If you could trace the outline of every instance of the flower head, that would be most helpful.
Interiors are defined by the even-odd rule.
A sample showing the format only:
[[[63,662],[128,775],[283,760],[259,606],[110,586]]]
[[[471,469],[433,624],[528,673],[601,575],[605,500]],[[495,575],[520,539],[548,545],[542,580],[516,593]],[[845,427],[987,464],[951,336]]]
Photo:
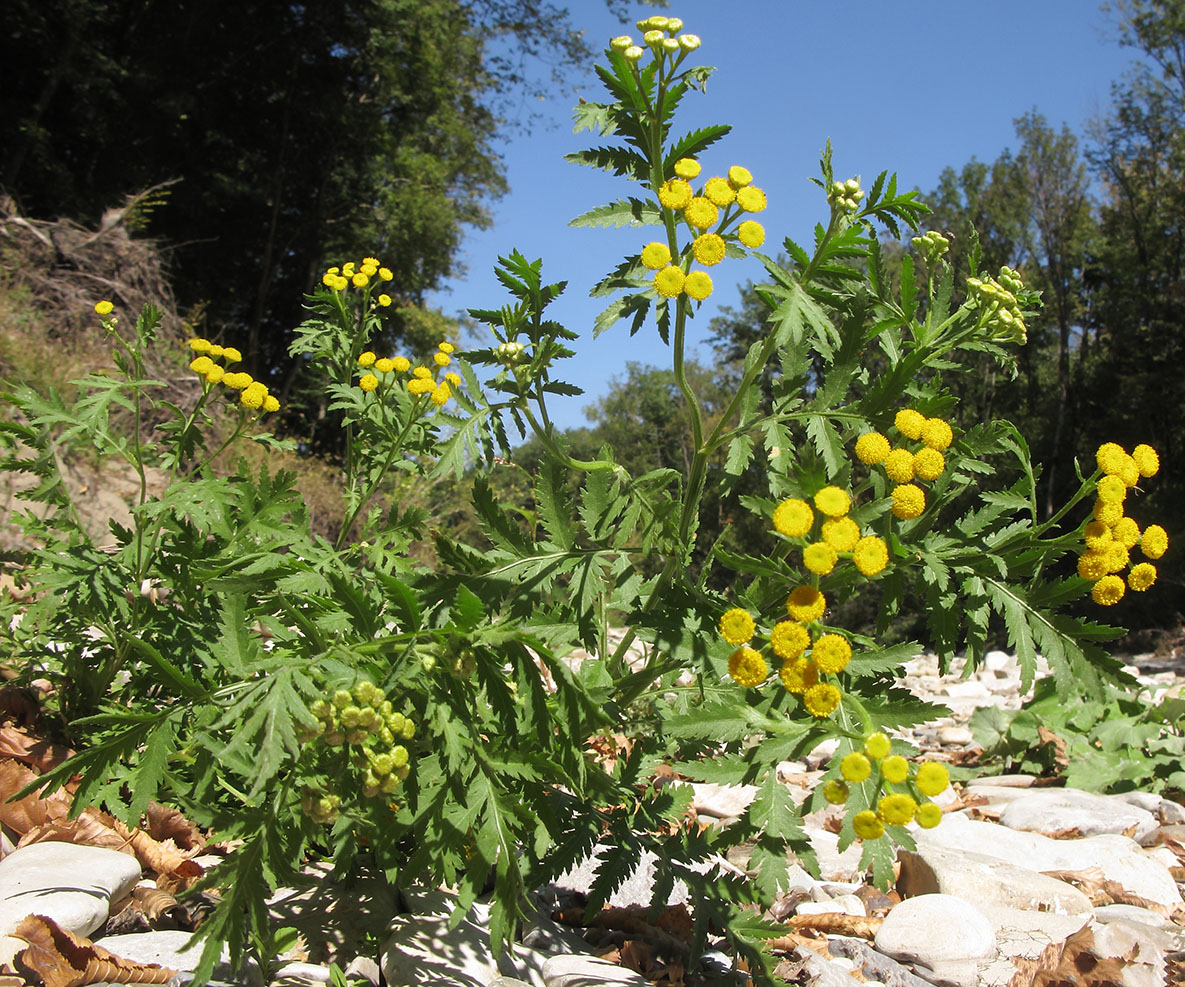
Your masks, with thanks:
[[[1119,576],[1109,574],[1104,576],[1095,583],[1092,589],[1092,598],[1094,602],[1102,606],[1110,606],[1119,602],[1125,594],[1125,583]]]
[[[913,483],[897,485],[892,491],[892,497],[893,501],[892,512],[898,518],[904,520],[911,520],[920,516],[925,509],[925,495],[921,488]]]
[[[1138,524],[1133,518],[1125,516],[1118,521],[1110,531],[1113,540],[1117,541],[1129,550],[1139,544],[1141,536]]]
[[[714,266],[725,258],[725,242],[722,237],[714,233],[703,233],[693,241],[693,254],[698,262],[707,266]]]
[[[653,241],[645,246],[641,253],[641,260],[644,266],[652,270],[658,270],[671,263],[671,254],[667,245],[659,241]]]
[[[953,433],[951,427],[945,420],[938,418],[930,418],[924,423],[921,434],[921,440],[926,447],[939,451],[947,449],[953,440]]]
[[[390,296],[384,293],[380,293],[377,297],[378,304],[382,307],[388,307],[392,304],[392,300]]]
[[[715,205],[722,208],[728,206],[734,201],[736,193],[734,189],[725,178],[715,176],[708,179],[704,188],[704,196]]]
[[[914,454],[913,461],[913,469],[916,476],[921,479],[930,482],[935,480],[945,471],[945,458],[941,452],[928,446]]]
[[[393,368],[396,372],[402,373],[407,372],[410,368],[410,362],[406,357],[398,356],[391,360]]]
[[[913,820],[918,807],[916,802],[910,795],[903,793],[895,793],[882,797],[878,803],[877,816],[885,825],[891,825],[904,826]]]
[[[408,392],[414,395],[419,396],[430,394],[436,389],[436,385],[430,378],[418,377],[414,377],[408,381],[407,387]]]
[[[1108,502],[1121,503],[1125,500],[1127,487],[1118,475],[1105,474],[1098,481],[1096,486],[1098,498]]]
[[[752,249],[762,246],[765,239],[765,230],[761,223],[754,220],[745,220],[737,227],[737,238],[745,246]]]
[[[1099,446],[1096,452],[1096,461],[1099,468],[1103,473],[1110,475],[1117,475],[1122,471],[1124,459],[1127,455],[1123,447],[1116,443],[1108,442]]]
[[[921,438],[923,428],[926,422],[925,416],[913,409],[903,409],[896,413],[894,422],[895,426],[900,433],[910,439],[917,440]]]
[[[849,494],[841,488],[834,486],[825,486],[814,495],[814,505],[822,513],[831,517],[839,517],[847,514],[851,506],[851,500]]]
[[[691,298],[697,301],[702,301],[711,295],[713,288],[713,284],[710,276],[707,272],[699,270],[692,270],[686,277],[684,283],[684,292]]]
[[[734,188],[738,189],[750,185],[753,179],[749,170],[739,165],[733,165],[728,170],[728,182]]]
[[[187,346],[193,351],[197,353],[208,353],[211,347],[210,341],[201,337],[192,337],[187,342]]]
[[[388,268],[384,267],[380,267],[377,272],[381,280],[389,282],[393,279],[393,272]]]
[[[677,160],[674,165],[674,171],[677,177],[687,180],[695,179],[701,173],[701,166],[699,162],[692,158],[683,157]]]
[[[365,351],[360,354],[357,360],[359,366],[366,368],[374,365],[377,358],[375,353],[371,351]]]
[[[880,760],[889,755],[891,748],[891,743],[886,735],[880,732],[874,732],[866,738],[863,745],[865,753],[871,758],[875,760]]]
[[[884,828],[882,822],[872,810],[863,810],[855,815],[852,822],[854,834],[861,840],[873,840],[884,836]]]
[[[882,774],[886,781],[896,784],[904,782],[908,778],[909,766],[905,758],[899,755],[890,755],[881,762]]]
[[[802,694],[818,683],[818,672],[812,661],[805,658],[784,661],[779,673],[779,677],[786,690],[793,694]]]
[[[770,635],[770,645],[775,655],[784,660],[798,659],[810,644],[809,634],[802,624],[791,620],[783,620],[774,625]]]
[[[943,764],[935,761],[927,761],[920,765],[916,773],[915,782],[920,793],[928,797],[933,797],[939,794],[949,786],[949,772]]]
[[[780,503],[773,513],[772,519],[775,529],[782,535],[795,538],[805,536],[811,529],[814,522],[814,514],[809,504],[799,498],[790,498]]]
[[[689,200],[683,210],[684,216],[689,225],[695,229],[706,230],[717,222],[719,214],[716,206],[707,197],[697,196]]]
[[[460,387],[462,382],[460,376],[454,372],[449,372],[444,375],[447,382],[454,388]]]
[[[94,311],[101,316],[107,316],[112,312],[114,307],[112,302],[108,300],[101,300],[95,304]]]
[[[223,359],[227,365],[242,361],[242,354],[236,347],[226,347],[223,351]]]
[[[934,828],[941,822],[942,814],[941,808],[933,802],[927,802],[919,806],[916,815],[916,821],[921,828],[928,829]]]
[[[375,361],[373,365],[375,370],[381,373],[390,373],[394,368],[394,362],[392,359],[383,357]]]
[[[1128,585],[1133,591],[1143,592],[1150,588],[1155,582],[1157,577],[1157,570],[1151,563],[1141,562],[1132,567],[1127,576]]]
[[[189,365],[191,370],[200,375],[206,375],[214,366],[213,361],[207,356],[203,354],[191,361]]]
[[[378,386],[379,382],[378,377],[371,373],[367,373],[362,376],[359,381],[359,386],[363,391],[368,393],[374,391]]]
[[[787,599],[786,608],[790,616],[801,623],[810,623],[822,617],[826,607],[826,601],[823,593],[815,587],[807,585],[796,587]]]
[[[819,671],[828,674],[836,674],[843,671],[849,664],[852,654],[852,650],[848,641],[840,635],[832,633],[827,633],[820,636],[812,645],[811,657]]]
[[[438,407],[442,407],[448,400],[451,396],[451,390],[448,382],[442,382],[430,393],[430,400]]]
[[[870,465],[882,462],[888,455],[891,449],[888,439],[881,433],[872,430],[859,436],[855,445],[856,456],[864,463]]]
[[[688,182],[680,178],[666,180],[658,191],[658,197],[662,206],[675,210],[685,208],[692,199],[692,189]]]
[[[1092,515],[1094,519],[1110,527],[1114,527],[1123,517],[1123,505],[1119,502],[1096,499],[1092,509]]]
[[[819,719],[827,718],[839,707],[842,696],[840,690],[831,684],[821,683],[809,687],[803,695],[803,705],[811,715]]]
[[[691,51],[697,49],[701,44],[701,40],[699,36],[694,34],[682,34],[677,37],[681,48],[686,51]]]
[[[1139,444],[1133,449],[1132,456],[1142,477],[1153,477],[1159,470],[1159,457],[1154,448],[1146,444]]]
[[[822,793],[825,800],[830,804],[841,805],[846,802],[850,794],[850,789],[846,783],[837,779],[831,779],[824,783],[822,787]]]
[[[823,523],[821,531],[823,540],[838,552],[850,552],[860,539],[860,528],[851,518],[846,517],[832,518]]]
[[[1159,525],[1152,524],[1145,529],[1140,542],[1141,551],[1147,558],[1155,560],[1161,558],[1167,550],[1169,542],[1165,529]]]
[[[1079,556],[1077,564],[1077,572],[1080,577],[1092,582],[1099,580],[1108,573],[1108,561],[1105,551],[1091,549]]]
[[[369,276],[365,273],[360,271],[352,275],[351,282],[354,286],[359,288],[364,287],[369,283]]]
[[[1092,520],[1085,525],[1084,532],[1084,541],[1088,549],[1098,550],[1104,547],[1112,538],[1112,529],[1099,520]]]
[[[871,773],[871,765],[869,759],[861,752],[850,752],[841,761],[840,769],[843,778],[847,781],[853,783],[859,783],[867,779]]]
[[[827,575],[833,570],[838,558],[835,548],[826,542],[822,541],[805,546],[803,553],[803,563],[805,568],[819,575]]]
[[[685,275],[679,267],[673,265],[669,265],[656,272],[653,281],[656,292],[660,295],[667,298],[675,298],[684,291]]]
[[[767,203],[764,191],[754,186],[750,185],[738,190],[736,194],[737,205],[744,211],[754,213],[762,211],[766,208]]]
[[[280,410],[280,404],[278,400],[275,396],[269,394],[265,396],[262,407],[263,412],[268,413],[274,413]]]
[[[877,575],[887,566],[889,557],[886,543],[877,536],[865,536],[858,541],[853,550],[853,560],[857,568],[864,576],[869,577]]]
[[[724,613],[719,620],[719,628],[721,635],[727,643],[734,645],[741,645],[747,643],[752,637],[755,631],[755,622],[747,610],[740,608],[733,608]]]
[[[206,380],[212,384],[216,384],[222,380],[226,373],[225,368],[216,364],[209,369],[205,375]]]
[[[909,483],[915,476],[915,456],[908,449],[898,448],[890,451],[884,458],[883,465],[886,475],[897,483]]]
[[[762,683],[768,675],[768,666],[762,655],[752,648],[742,647],[733,652],[729,660],[729,674],[737,684],[747,688],[756,686]]]
[[[442,352],[433,353],[433,362],[439,367],[443,367],[447,366],[451,363],[451,359],[447,353]]]

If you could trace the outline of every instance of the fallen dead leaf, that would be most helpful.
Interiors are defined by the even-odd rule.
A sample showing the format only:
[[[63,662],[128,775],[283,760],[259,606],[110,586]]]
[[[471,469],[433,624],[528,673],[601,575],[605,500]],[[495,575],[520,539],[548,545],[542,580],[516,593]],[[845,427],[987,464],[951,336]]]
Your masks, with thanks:
[[[1112,904],[1128,904],[1147,908],[1163,916],[1171,918],[1174,911],[1173,906],[1161,904],[1127,891],[1120,883],[1107,879],[1101,868],[1096,866],[1079,870],[1058,870],[1041,872],[1049,876],[1075,886],[1089,898],[1093,906]]]
[[[1038,725],[1038,747],[1052,746],[1054,751],[1054,762],[1061,768],[1069,767],[1069,761],[1066,752],[1066,741],[1043,725]]]
[[[12,719],[18,726],[34,727],[40,715],[40,704],[36,691],[30,688],[8,684],[0,688],[0,718]]]
[[[1093,933],[1088,925],[1065,940],[1060,960],[1054,968],[1037,972],[1032,981],[1032,987],[1107,987],[1124,983],[1125,970],[1133,957],[1110,957],[1100,956],[1096,953]]]
[[[171,839],[177,847],[183,850],[203,849],[207,841],[206,837],[196,825],[177,809],[164,806],[154,801],[150,801],[146,811],[147,831],[153,839],[161,842]]]
[[[68,816],[73,796],[63,788],[59,788],[50,796],[42,798],[35,792],[15,802],[8,801],[16,792],[39,777],[38,773],[16,760],[6,759],[0,761],[0,822],[19,837],[38,826],[53,822],[64,822]]]
[[[126,960],[91,942],[59,928],[53,920],[40,915],[31,915],[22,920],[13,933],[30,944],[18,957],[21,964],[40,979],[46,987],[81,987],[98,982],[164,984],[179,972],[153,964],[144,964]]]
[[[9,757],[24,763],[34,769],[36,773],[43,774],[72,757],[75,753],[70,748],[53,744],[35,736],[30,735],[20,728],[15,726],[0,727],[0,757]]]

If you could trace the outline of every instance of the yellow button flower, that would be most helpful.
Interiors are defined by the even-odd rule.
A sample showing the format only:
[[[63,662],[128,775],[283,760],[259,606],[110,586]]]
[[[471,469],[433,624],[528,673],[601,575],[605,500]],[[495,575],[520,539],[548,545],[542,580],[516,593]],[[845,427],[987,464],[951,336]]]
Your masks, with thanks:
[[[430,396],[430,399],[436,406],[441,407],[448,401],[451,396],[451,390],[448,382],[441,382],[433,391]]]
[[[752,648],[744,647],[737,649],[729,658],[729,674],[737,684],[747,688],[756,686],[765,681],[769,671],[767,663],[761,654]]]
[[[644,266],[652,270],[658,270],[671,263],[671,254],[667,244],[657,241],[653,241],[645,246],[641,252],[641,260]]]
[[[442,352],[433,353],[433,360],[436,365],[443,368],[451,363],[451,359],[448,354]]]
[[[1119,576],[1109,574],[1104,576],[1095,583],[1091,595],[1095,603],[1104,606],[1110,606],[1116,604],[1123,598],[1125,591],[1125,584]]]
[[[377,301],[380,306],[384,307],[388,307],[392,304],[392,300],[390,296],[384,293],[377,295]]]
[[[949,787],[949,772],[943,764],[935,761],[927,761],[919,766],[915,780],[919,792],[928,797],[934,797]]]
[[[660,296],[668,298],[675,298],[682,293],[685,281],[685,275],[679,267],[672,265],[663,268],[656,273],[653,280],[654,288]]]
[[[829,574],[834,568],[838,559],[836,551],[831,545],[824,541],[814,543],[805,547],[803,553],[803,566],[810,571],[819,575]]]
[[[692,190],[688,181],[678,178],[665,181],[658,191],[658,197],[661,205],[667,208],[676,210],[685,208],[692,199]]]
[[[1110,527],[1114,527],[1123,517],[1123,505],[1118,502],[1110,502],[1099,499],[1093,504],[1092,515],[1094,519]]]
[[[851,783],[861,783],[871,775],[871,765],[869,759],[861,752],[851,752],[842,759],[840,767],[842,776],[845,780]]]
[[[691,51],[697,49],[701,44],[701,40],[699,36],[694,34],[680,34],[678,40],[681,48],[686,51]]]
[[[410,394],[418,396],[430,393],[435,390],[436,384],[429,378],[416,377],[408,381],[407,388]]]
[[[882,761],[881,770],[886,781],[896,784],[902,783],[908,778],[909,765],[905,758],[899,755],[890,755]]]
[[[416,366],[412,372],[414,377],[422,379],[430,379],[432,376],[432,371],[426,367],[422,366]]]
[[[371,351],[365,351],[360,354],[357,361],[360,366],[365,368],[373,366],[375,363],[377,358],[375,353]]]
[[[811,715],[819,719],[829,717],[839,706],[842,698],[840,690],[831,684],[819,683],[807,689],[803,696],[803,705]]]
[[[449,341],[443,341],[438,345],[438,349],[442,352],[450,354],[454,352],[455,348]]]
[[[897,485],[892,491],[892,513],[901,520],[911,520],[917,518],[925,511],[925,496],[923,490],[913,483]]]
[[[1111,529],[1100,521],[1092,520],[1085,525],[1084,532],[1084,541],[1088,549],[1099,549],[1112,539]]]
[[[1139,444],[1133,449],[1132,456],[1142,477],[1149,477],[1153,476],[1158,472],[1160,463],[1158,455],[1154,448],[1146,444]]]
[[[933,802],[927,802],[919,807],[916,814],[916,821],[921,828],[928,829],[934,828],[941,822],[942,814],[941,808]]]
[[[765,241],[765,230],[761,223],[754,220],[745,220],[737,227],[737,235],[740,242],[745,246],[752,249],[759,248]]]
[[[734,645],[746,644],[752,637],[755,631],[755,622],[747,610],[740,608],[734,608],[724,612],[719,621],[719,628],[721,635],[727,643]]]
[[[699,162],[692,158],[684,157],[675,162],[674,171],[676,176],[686,180],[697,178],[701,171],[701,166]]]
[[[871,758],[875,760],[880,760],[889,755],[891,748],[891,743],[888,737],[884,734],[880,732],[874,732],[867,737],[864,742],[864,752]]]
[[[684,291],[692,300],[703,301],[712,294],[713,284],[710,276],[707,272],[699,270],[693,270],[686,277],[684,281]]]
[[[1077,562],[1077,571],[1079,576],[1084,579],[1093,582],[1098,580],[1108,573],[1107,555],[1104,551],[1094,550],[1089,550],[1080,556]]]
[[[114,307],[112,302],[108,300],[101,300],[95,304],[94,311],[101,316],[107,316],[112,312]]]
[[[1167,533],[1163,527],[1153,524],[1146,528],[1141,538],[1140,549],[1147,558],[1155,560],[1161,558],[1167,550],[1169,543]]]
[[[382,267],[378,269],[378,274],[381,279],[388,282],[393,280],[393,272],[388,268]]]
[[[231,347],[224,348],[222,356],[226,364],[231,364],[239,362],[242,360],[242,354],[237,348]]]
[[[828,674],[837,674],[845,669],[851,661],[852,650],[848,641],[840,635],[832,633],[827,633],[822,635],[815,641],[811,651],[811,657],[819,671]]]
[[[715,233],[706,233],[697,237],[693,243],[693,254],[698,262],[707,266],[713,266],[719,263],[724,259],[726,251],[725,242],[722,237]]]
[[[779,678],[786,690],[792,694],[801,695],[818,682],[818,672],[812,661],[805,658],[799,658],[785,661],[779,672]]]
[[[394,368],[394,363],[392,359],[388,358],[380,358],[375,361],[373,365],[375,370],[381,373],[390,373]]]
[[[411,365],[409,360],[406,357],[398,356],[391,360],[393,367],[396,372],[403,373],[409,370]]]
[[[200,375],[206,375],[214,365],[213,361],[207,355],[201,355],[191,361],[189,365],[191,370]]]
[[[875,576],[886,568],[889,558],[887,544],[877,536],[865,536],[859,540],[853,550],[853,561],[860,572],[867,577]]]
[[[196,353],[207,353],[211,346],[210,340],[200,337],[192,337],[187,342],[187,346]]]
[[[838,552],[851,552],[860,539],[860,530],[855,521],[848,517],[829,519],[823,523],[821,532],[824,541],[830,545]]]
[[[378,386],[379,380],[373,373],[367,373],[360,378],[359,385],[364,392],[373,392]]]
[[[1122,471],[1123,461],[1127,454],[1123,447],[1116,443],[1108,442],[1099,446],[1096,453],[1096,461],[1100,470],[1109,475],[1117,475]]]
[[[799,623],[791,620],[783,620],[774,625],[770,635],[770,646],[776,656],[785,660],[794,660],[801,656],[810,644],[809,632]]]
[[[882,434],[876,431],[871,431],[859,436],[854,447],[857,457],[864,463],[870,465],[883,462],[892,449],[888,439]]]
[[[368,275],[360,271],[352,276],[350,280],[354,286],[359,288],[364,287],[369,283],[369,279]]]
[[[883,465],[886,475],[897,483],[909,483],[915,476],[915,461],[914,454],[903,448],[891,449],[884,459]]]
[[[760,189],[750,185],[738,190],[736,194],[736,204],[745,211],[754,213],[763,211],[767,205],[765,193]]]
[[[927,447],[918,451],[913,458],[913,470],[916,476],[925,481],[931,482],[937,479],[945,470],[945,459],[942,453],[934,448]]]
[[[1126,499],[1127,487],[1119,476],[1107,474],[1103,476],[1097,481],[1096,488],[1099,499],[1109,502],[1121,503]]]
[[[1156,582],[1157,570],[1151,563],[1141,562],[1132,567],[1128,575],[1128,585],[1134,592],[1144,592]]]
[[[704,188],[704,197],[717,206],[722,208],[728,206],[735,200],[736,192],[725,178],[715,176],[708,179]]]
[[[750,185],[752,181],[752,175],[748,169],[738,165],[733,165],[728,170],[728,181],[733,188],[738,189]]]
[[[805,536],[811,529],[814,522],[814,514],[810,506],[807,502],[797,498],[790,498],[781,502],[773,513],[772,519],[775,529],[782,535],[795,538]]]
[[[790,616],[801,623],[810,623],[821,618],[825,612],[826,601],[823,593],[814,586],[804,585],[794,589],[788,598],[786,604],[787,611]]]
[[[930,418],[924,423],[921,434],[921,439],[924,445],[931,449],[942,451],[948,448],[953,440],[953,433],[951,427],[945,420],[938,418]]]
[[[445,373],[445,379],[453,388],[460,387],[462,382],[460,376],[454,372]]]
[[[884,835],[884,828],[882,822],[872,810],[864,810],[853,816],[853,831],[860,840],[872,840],[880,838]]]
[[[265,396],[262,408],[263,412],[268,413],[274,413],[280,410],[280,403],[275,396],[269,394]]]
[[[207,382],[214,384],[218,383],[222,380],[226,373],[225,368],[218,365],[213,365],[207,372],[205,376]]]
[[[900,433],[910,439],[917,440],[921,438],[923,428],[926,422],[925,417],[919,412],[913,409],[903,409],[895,415],[894,425]]]
[[[814,497],[814,505],[820,512],[831,517],[839,517],[845,515],[850,510],[851,502],[849,494],[837,486],[829,485],[818,491]]]
[[[878,803],[877,816],[886,825],[904,826],[912,821],[917,810],[917,803],[910,795],[903,793],[895,793],[882,797]]]
[[[822,790],[823,797],[830,804],[840,805],[845,804],[850,795],[850,790],[847,784],[837,779],[831,779],[824,783]]]
[[[690,226],[696,229],[704,230],[716,224],[719,215],[717,207],[705,197],[698,196],[689,200],[683,211],[686,220]]]
[[[1111,530],[1112,539],[1117,541],[1129,550],[1135,547],[1140,542],[1141,534],[1138,524],[1133,518],[1124,516]]]

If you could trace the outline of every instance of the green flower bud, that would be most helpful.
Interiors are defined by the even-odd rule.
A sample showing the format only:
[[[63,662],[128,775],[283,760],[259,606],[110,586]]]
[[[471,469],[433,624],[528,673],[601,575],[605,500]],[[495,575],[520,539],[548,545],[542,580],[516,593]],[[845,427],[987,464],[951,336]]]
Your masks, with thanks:
[[[633,41],[631,37],[627,35],[621,35],[612,39],[610,43],[610,49],[617,51],[622,51],[632,45]]]
[[[385,794],[390,794],[396,791],[399,785],[400,780],[396,775],[392,774],[384,778],[381,783],[380,788],[381,792]]]
[[[391,763],[393,768],[400,768],[408,764],[409,758],[409,754],[405,747],[400,745],[394,747],[390,753]]]
[[[352,703],[353,698],[350,692],[344,689],[340,689],[334,692],[332,701],[334,706],[340,709],[344,708]]]
[[[341,722],[344,727],[348,728],[354,728],[359,725],[361,716],[361,710],[356,706],[348,706],[341,710]]]

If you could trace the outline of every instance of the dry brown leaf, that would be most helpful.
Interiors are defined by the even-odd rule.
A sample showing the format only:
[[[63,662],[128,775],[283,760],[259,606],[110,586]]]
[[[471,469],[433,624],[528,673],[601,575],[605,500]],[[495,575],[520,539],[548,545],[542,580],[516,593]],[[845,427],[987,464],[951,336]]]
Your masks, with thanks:
[[[143,867],[156,873],[173,874],[188,863],[192,852],[182,852],[170,838],[160,843],[143,830],[129,830],[120,820],[110,819],[114,829],[126,838]],[[199,866],[196,871],[200,875],[201,871]]]
[[[86,939],[59,928],[53,920],[43,916],[31,915],[22,920],[13,934],[30,944],[20,955],[20,962],[40,979],[46,987],[81,987],[98,982],[166,984],[178,971],[152,964],[138,963],[121,958]]]
[[[1085,894],[1094,906],[1110,904],[1129,904],[1150,909],[1165,917],[1171,918],[1174,911],[1173,906],[1161,904],[1127,891],[1120,883],[1107,879],[1101,868],[1096,866],[1080,870],[1059,870],[1042,872],[1046,875],[1073,885]]]
[[[1065,740],[1044,726],[1038,725],[1038,746],[1052,746],[1054,750],[1054,763],[1063,768],[1069,767],[1069,761],[1066,752],[1066,744]]]
[[[44,799],[35,792],[15,802],[8,802],[9,798],[26,785],[36,780],[39,775],[20,762],[10,759],[0,760],[0,821],[19,837],[38,826],[51,822],[66,821],[72,801],[72,795],[64,789],[59,789]]]
[[[873,940],[884,921],[883,917],[858,916],[837,912],[828,912],[819,914],[797,915],[792,917],[787,924],[800,931],[809,929],[817,932],[858,937]]]
[[[116,850],[133,855],[128,839],[113,828],[111,817],[93,807],[87,807],[73,820],[52,820],[31,829],[21,839],[18,846],[25,846],[33,843],[50,841],[65,842]]]
[[[56,745],[35,736],[30,735],[18,726],[0,726],[0,757],[11,757],[28,765],[39,774],[45,773],[74,755],[74,751],[67,747]]]
[[[1096,953],[1093,934],[1089,924],[1065,941],[1059,963],[1053,968],[1037,972],[1032,981],[1032,987],[1110,987],[1124,983],[1124,971],[1133,957],[1101,957]]]
[[[146,811],[147,831],[154,840],[161,842],[171,839],[177,847],[183,850],[203,849],[207,842],[206,837],[196,825],[175,808],[164,806],[154,801],[150,801]]]

